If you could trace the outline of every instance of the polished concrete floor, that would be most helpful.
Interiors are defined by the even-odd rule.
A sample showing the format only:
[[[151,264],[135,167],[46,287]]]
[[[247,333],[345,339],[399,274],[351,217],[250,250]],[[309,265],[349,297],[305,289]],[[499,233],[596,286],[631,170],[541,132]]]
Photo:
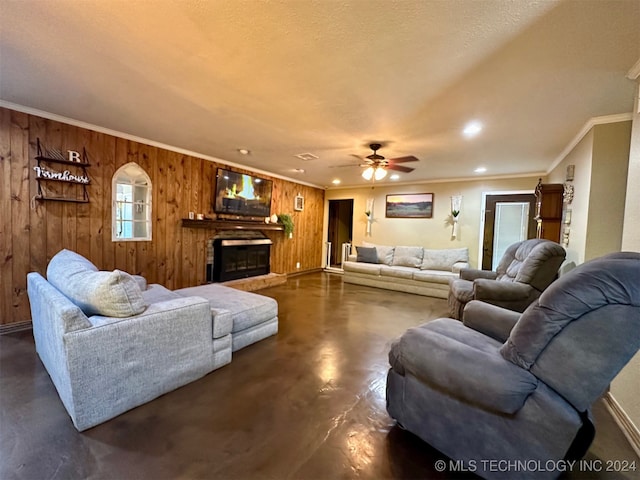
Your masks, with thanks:
[[[476,478],[471,474],[437,473],[434,463],[443,456],[406,431],[400,430],[386,414],[384,396],[389,344],[407,328],[447,314],[444,300],[343,284],[341,276],[321,272],[290,278],[287,284],[259,291],[279,301],[280,332],[276,335],[235,353],[232,363],[195,382],[80,434],[75,430],[35,352],[31,331],[0,336],[0,479],[173,479],[178,478],[245,479],[425,479]],[[586,458],[594,460],[634,460],[640,463],[601,403],[595,407],[598,434]],[[637,478],[640,474],[612,472],[578,472],[565,478]]]

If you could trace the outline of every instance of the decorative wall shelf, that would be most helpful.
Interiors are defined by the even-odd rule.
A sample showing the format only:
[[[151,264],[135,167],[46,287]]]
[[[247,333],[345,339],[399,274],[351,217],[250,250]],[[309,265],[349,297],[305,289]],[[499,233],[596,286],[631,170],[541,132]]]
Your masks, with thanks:
[[[276,224],[260,222],[237,221],[233,220],[195,220],[184,218],[182,221],[182,228],[197,228],[213,230],[258,230],[283,231],[285,227],[281,224]]]
[[[79,199],[71,198],[57,197],[37,196],[35,197],[37,200],[44,201],[58,201],[62,202],[79,203],[89,203],[88,197],[87,199]]]
[[[46,161],[52,163],[64,164],[73,166],[82,167],[87,167],[92,166],[88,163],[84,162],[73,162],[68,160],[64,160],[55,158],[48,157],[40,155],[36,155],[35,159],[41,161]]]
[[[83,148],[81,161],[71,161],[64,158],[60,152],[56,150],[48,151],[44,154],[38,137],[37,142],[37,154],[35,158],[37,165],[34,169],[36,172],[36,179],[38,192],[35,198],[41,201],[58,201],[76,203],[89,203],[89,199],[87,187],[90,183],[86,168],[90,166],[87,160],[86,150]],[[65,194],[65,190],[57,189],[56,193],[62,192],[62,196],[52,196],[47,188],[43,186],[48,182],[56,182],[59,184],[69,184],[73,186],[72,190],[67,189]],[[49,164],[65,165],[71,168],[62,172],[53,171],[48,168]],[[80,154],[73,152],[79,159]],[[69,195],[69,191],[75,193],[75,195]]]

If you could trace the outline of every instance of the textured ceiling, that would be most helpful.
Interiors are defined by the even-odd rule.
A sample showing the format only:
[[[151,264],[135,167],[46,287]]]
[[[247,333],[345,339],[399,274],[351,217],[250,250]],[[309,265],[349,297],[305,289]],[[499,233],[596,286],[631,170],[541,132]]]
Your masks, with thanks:
[[[581,128],[591,117],[631,112],[635,84],[624,76],[640,57],[640,0],[549,1],[499,0],[322,0],[250,1],[236,0],[121,0],[70,0],[28,1],[0,0],[0,99],[272,173],[319,186],[330,186],[333,179],[340,178],[343,185],[364,185],[357,157],[371,154],[366,145],[374,140],[386,143],[380,153],[388,158],[413,154],[421,159],[413,173],[401,174],[400,182],[475,177],[475,167],[486,166],[488,176],[545,172]],[[466,140],[460,132],[469,120],[480,120],[485,127],[478,137]],[[320,158],[304,162],[293,155],[310,152]],[[242,157],[236,149],[248,148],[252,154]]]

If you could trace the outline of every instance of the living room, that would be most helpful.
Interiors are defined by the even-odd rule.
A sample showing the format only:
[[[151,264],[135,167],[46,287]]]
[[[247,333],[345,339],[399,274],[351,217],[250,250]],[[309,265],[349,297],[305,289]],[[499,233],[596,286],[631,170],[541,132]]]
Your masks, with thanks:
[[[438,118],[420,117],[432,131],[429,147],[413,151],[409,130],[397,137],[357,117],[382,118],[375,121],[387,127],[395,123],[403,124],[403,116],[414,110],[403,110],[388,100],[390,88],[372,87],[381,97],[360,99],[373,104],[359,113],[342,111],[345,121],[363,127],[357,139],[348,132],[325,130],[334,134],[322,147],[314,150],[315,139],[309,140],[305,115],[279,123],[277,129],[264,128],[261,135],[276,137],[279,129],[293,128],[290,123],[300,122],[298,150],[291,150],[287,156],[302,152],[330,151],[332,142],[340,142],[342,157],[322,167],[325,156],[298,161],[297,168],[285,168],[260,152],[261,137],[247,138],[243,145],[234,138],[211,148],[197,148],[197,142],[183,142],[172,130],[198,130],[198,135],[206,135],[191,117],[195,110],[182,111],[174,118],[167,106],[149,112],[149,124],[157,127],[129,129],[115,119],[128,116],[145,117],[131,99],[127,108],[96,121],[96,113],[109,110],[107,97],[119,95],[112,85],[98,85],[91,88],[92,97],[74,97],[66,91],[57,107],[47,100],[60,92],[61,83],[83,75],[70,71],[53,76],[47,88],[33,88],[28,94],[16,88],[39,70],[44,78],[47,68],[58,70],[43,60],[35,70],[30,56],[15,49],[1,61],[6,72],[0,87],[0,149],[2,179],[0,185],[0,276],[2,279],[0,323],[4,340],[18,334],[23,344],[25,332],[31,328],[31,310],[27,293],[27,273],[46,273],[48,263],[63,248],[82,254],[102,270],[120,269],[174,291],[207,283],[207,244],[222,229],[216,221],[224,221],[214,207],[218,169],[223,168],[273,182],[270,214],[290,214],[295,228],[290,238],[270,220],[255,222],[257,230],[271,241],[270,271],[288,280],[274,295],[279,299],[280,338],[293,345],[300,334],[294,328],[299,314],[306,318],[299,322],[310,329],[307,317],[316,314],[287,295],[309,295],[310,303],[320,310],[331,307],[317,299],[319,287],[326,288],[336,308],[354,308],[350,302],[358,295],[357,306],[382,322],[390,308],[382,303],[384,300],[397,309],[398,326],[367,326],[352,317],[354,331],[365,338],[376,337],[376,344],[368,345],[376,353],[359,360],[358,369],[366,377],[365,359],[379,370],[384,370],[388,348],[394,338],[408,328],[446,313],[446,300],[344,285],[340,276],[321,272],[327,265],[329,202],[343,199],[353,200],[352,243],[356,247],[366,242],[380,245],[416,245],[436,249],[468,247],[471,268],[481,268],[484,194],[498,192],[533,192],[540,178],[546,184],[565,184],[569,166],[576,172],[571,181],[574,190],[570,234],[565,246],[568,260],[578,265],[614,251],[640,251],[640,193],[635,186],[640,177],[640,120],[638,106],[639,47],[629,45],[629,51],[616,57],[606,49],[611,48],[611,39],[603,42],[601,57],[630,58],[624,65],[597,65],[625,88],[626,100],[620,108],[617,103],[600,105],[568,120],[549,117],[548,122],[561,126],[552,147],[547,146],[541,165],[510,171],[509,161],[503,159],[519,151],[509,135],[516,133],[518,119],[499,118],[502,131],[497,140],[510,147],[501,161],[492,161],[493,149],[482,138],[464,140],[468,144],[478,141],[470,150],[461,150],[452,130],[438,127]],[[521,15],[531,15],[518,32],[502,31],[505,37],[486,47],[501,50],[499,55],[483,52],[485,60],[457,72],[458,76],[436,90],[441,96],[419,105],[418,110],[427,110],[427,105],[440,115],[443,126],[448,121],[444,112],[459,113],[466,106],[452,102],[455,97],[467,98],[463,93],[475,79],[487,90],[488,71],[504,68],[496,64],[498,57],[512,57],[508,67],[525,69],[526,59],[514,60],[518,53],[512,42],[530,42],[552,28],[555,14],[561,19],[576,13],[574,2],[561,2],[555,12],[551,3],[538,11],[523,9]],[[117,171],[135,162],[149,177],[152,187],[151,241],[118,241],[113,235],[113,184]],[[66,156],[73,151],[86,158],[88,202],[47,201],[38,197],[40,182],[34,168],[44,150]],[[1,21],[5,32],[14,32],[32,21],[38,28],[36,43],[46,52],[43,42],[48,36],[44,19],[49,13],[62,24],[66,14],[80,18],[73,22],[78,43],[85,34],[89,38],[88,26],[118,20],[130,28],[132,19],[107,1],[93,19],[87,10],[69,1],[69,10],[64,13],[52,7],[28,15],[18,9],[14,18],[16,26],[5,30],[6,20]],[[374,183],[361,178],[361,161],[349,156],[356,155],[362,160],[370,153],[367,148],[369,141],[389,140],[378,152],[383,155],[414,154],[420,159],[416,173],[428,163],[429,172],[418,180],[408,174],[395,183],[389,178]],[[640,390],[640,356],[636,355],[613,382],[610,391],[627,429],[622,431],[634,439],[640,425],[640,405],[637,399]],[[229,123],[252,131],[263,121],[261,96],[273,93],[248,80],[240,89],[248,98],[236,100],[238,111],[226,111]],[[402,194],[432,194],[432,210],[430,218],[391,218],[386,215],[387,196]],[[361,452],[359,471],[374,479],[377,472],[366,470],[367,448],[394,450],[398,433],[394,430],[388,440],[375,439],[375,447],[366,444],[367,414],[365,407],[358,413],[364,417],[349,433],[353,433],[351,450]],[[621,38],[638,40],[629,25],[640,17],[640,8],[634,1],[613,2],[608,8],[620,7],[623,13],[612,14],[610,21],[619,27]],[[229,367],[248,368],[259,356],[249,351],[252,347],[272,354],[272,365],[287,369],[276,345],[268,341],[243,350]],[[117,448],[128,448],[117,440],[118,435],[127,436],[127,421],[160,414],[153,409],[119,420],[118,430],[88,435],[99,442],[113,443]],[[319,357],[337,364],[325,370],[338,369],[335,340],[322,340],[320,330],[304,338],[324,344]],[[396,453],[414,463],[422,445],[400,439],[401,448]],[[395,19],[408,21],[417,3],[394,2]],[[191,85],[189,93],[177,95],[190,105],[195,97],[213,86]],[[232,373],[225,373],[225,367],[209,376],[219,375],[221,384],[241,388]],[[460,198],[456,235],[452,235],[452,198]],[[485,12],[510,16],[509,9],[494,1]],[[140,32],[130,31],[131,44],[146,45],[144,28]],[[3,370],[9,362],[16,362],[9,372],[18,372],[24,357],[3,358]],[[35,378],[25,371],[24,382],[46,382],[41,365]],[[133,429],[135,441],[130,446],[140,454],[141,424]],[[470,164],[489,165],[490,171],[484,174],[464,169]],[[181,23],[185,38],[176,41],[179,48],[189,52],[187,27]],[[584,13],[585,30],[592,28],[599,15]],[[536,124],[521,126],[535,144]],[[4,32],[1,46],[6,53],[15,45]],[[177,405],[188,406],[187,393],[173,395]],[[186,476],[204,476],[203,470],[190,470],[186,464],[182,472]],[[236,476],[253,477],[261,476],[255,471],[234,470]],[[85,116],[64,108],[64,103],[85,108]],[[77,186],[65,186],[58,191],[70,195],[83,189]],[[258,23],[258,29],[265,33],[273,12]],[[383,430],[389,428],[378,412],[373,423]],[[206,220],[197,228],[187,221],[201,214]],[[268,374],[264,369],[249,373],[253,382]],[[379,20],[381,6],[364,8]],[[393,26],[379,25],[373,30],[392,34]],[[357,7],[345,15],[358,25]],[[392,40],[368,38],[379,48]],[[171,416],[170,402],[161,403],[162,413]],[[398,477],[415,475],[419,468],[396,473]],[[275,411],[276,420],[286,422],[286,411]],[[299,412],[294,415],[299,424],[311,421]],[[518,88],[538,96],[531,84]],[[241,11],[224,2],[232,17]],[[276,477],[288,470],[264,469]],[[112,473],[112,476],[128,476],[126,468]],[[137,55],[155,55],[144,49],[134,49]],[[503,113],[501,104],[491,117],[495,120]],[[381,475],[387,477],[394,468],[402,468],[392,464]],[[325,79],[337,77],[337,70],[327,71]],[[262,382],[285,382],[276,375]],[[383,67],[371,59],[371,72]],[[291,66],[276,53],[282,68]],[[305,7],[323,16],[323,8]],[[324,105],[311,113],[320,118]],[[444,149],[454,152],[451,156],[439,156]],[[249,407],[242,408],[242,415],[252,415]],[[571,97],[571,91],[563,91],[558,97]],[[337,468],[330,473],[340,476],[345,474]],[[349,376],[350,381],[361,382],[361,377]],[[251,395],[251,389],[245,386],[242,394]],[[383,389],[375,375],[374,387]],[[44,412],[58,407],[48,403]],[[128,68],[142,58],[132,58]],[[340,111],[340,101],[330,105]],[[208,136],[216,137],[215,129],[210,129]],[[572,66],[582,74],[584,66]],[[347,344],[355,352],[357,343]],[[319,476],[323,469],[310,470]],[[205,395],[202,391],[191,390],[196,395]],[[481,115],[478,104],[473,114]],[[85,476],[90,468],[75,475]],[[8,2],[2,8],[12,12]],[[486,129],[498,129],[498,122]],[[330,183],[341,178],[342,185]],[[304,376],[304,370],[296,370],[297,375]],[[313,461],[321,462],[322,452]],[[294,100],[283,98],[283,105]],[[109,450],[95,452],[98,457]],[[518,110],[527,110],[529,102]]]

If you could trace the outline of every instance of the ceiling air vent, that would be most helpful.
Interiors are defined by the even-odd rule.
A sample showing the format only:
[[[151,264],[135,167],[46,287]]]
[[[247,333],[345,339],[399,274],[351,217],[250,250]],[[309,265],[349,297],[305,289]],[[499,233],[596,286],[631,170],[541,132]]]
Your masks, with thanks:
[[[319,157],[310,153],[300,153],[302,154],[293,155],[296,157],[304,161],[308,161],[318,159]]]

